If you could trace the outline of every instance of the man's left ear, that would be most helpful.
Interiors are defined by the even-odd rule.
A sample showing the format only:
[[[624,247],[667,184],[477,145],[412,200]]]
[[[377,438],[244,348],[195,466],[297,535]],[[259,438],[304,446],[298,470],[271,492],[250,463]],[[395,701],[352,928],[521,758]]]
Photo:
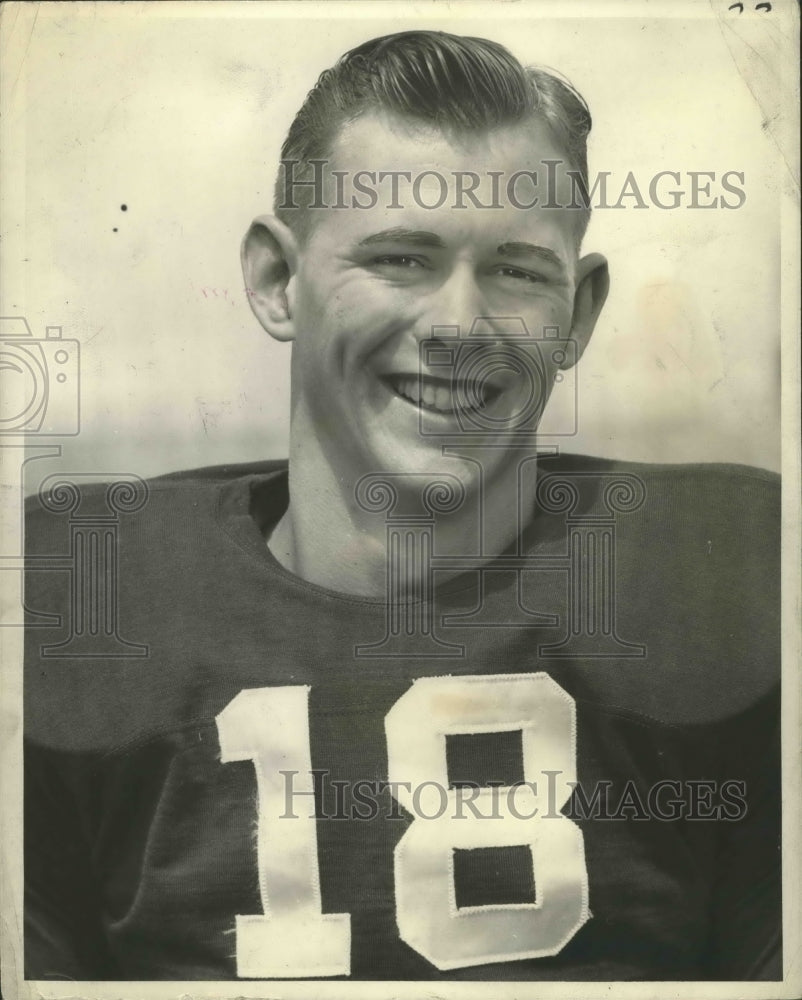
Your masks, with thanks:
[[[608,294],[610,283],[607,259],[599,253],[592,253],[581,258],[577,264],[577,282],[574,300],[574,306],[571,331],[570,335],[576,345],[576,353],[573,357],[569,356],[571,365],[581,357],[590,339]]]

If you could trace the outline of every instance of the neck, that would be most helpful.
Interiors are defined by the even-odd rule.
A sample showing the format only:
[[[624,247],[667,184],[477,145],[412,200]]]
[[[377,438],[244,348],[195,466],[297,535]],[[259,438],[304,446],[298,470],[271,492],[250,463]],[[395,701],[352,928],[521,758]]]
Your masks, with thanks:
[[[374,474],[362,481],[358,497],[356,492],[360,474],[339,474],[330,466],[322,449],[305,441],[303,448],[290,448],[289,480],[290,504],[269,538],[269,549],[286,569],[305,580],[328,589],[360,596],[382,597],[387,592],[388,536],[395,528],[407,538],[431,533],[435,553],[445,568],[438,567],[438,582],[443,582],[502,553],[514,543],[533,510],[536,465],[534,452],[514,455],[490,477],[480,475],[483,457],[481,448],[442,459],[441,470],[426,475],[406,476]],[[420,558],[407,557],[400,547],[393,568],[402,590],[418,594],[423,570]],[[498,455],[497,449],[486,449],[491,460]]]

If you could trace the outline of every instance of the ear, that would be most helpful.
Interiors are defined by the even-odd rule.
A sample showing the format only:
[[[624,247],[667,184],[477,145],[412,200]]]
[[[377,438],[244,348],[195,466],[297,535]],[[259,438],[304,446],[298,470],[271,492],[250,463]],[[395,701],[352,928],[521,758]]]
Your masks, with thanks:
[[[580,358],[589,342],[597,321],[607,297],[610,284],[607,260],[601,254],[593,253],[581,258],[577,264],[577,282],[574,300],[574,307],[571,331],[571,339],[576,343],[576,355],[569,360],[571,365]]]
[[[277,218],[266,215],[255,218],[241,244],[241,260],[245,286],[251,308],[263,328],[277,340],[285,341],[292,340],[295,334],[293,319],[292,280],[297,269],[298,245],[292,231]]]

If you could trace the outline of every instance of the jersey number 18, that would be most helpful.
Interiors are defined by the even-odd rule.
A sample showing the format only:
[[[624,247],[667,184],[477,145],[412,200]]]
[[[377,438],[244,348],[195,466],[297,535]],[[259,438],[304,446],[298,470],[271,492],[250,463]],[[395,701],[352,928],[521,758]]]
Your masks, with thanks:
[[[385,719],[390,787],[399,803],[416,816],[395,849],[395,905],[400,938],[440,970],[555,955],[589,918],[587,879],[582,831],[558,811],[567,800],[576,781],[575,701],[547,674],[530,674],[420,678],[393,706]],[[242,690],[217,717],[222,763],[251,760],[255,769],[258,800],[257,862],[263,914],[236,915],[237,975],[244,978],[324,977],[350,974],[350,915],[322,913],[315,817],[285,816],[285,773],[294,771],[296,792],[313,792],[309,738],[308,686],[284,686]],[[449,788],[446,758],[446,735],[501,732],[521,730],[524,783],[515,787],[514,803],[497,788],[480,789],[473,801],[480,807],[483,796],[493,796],[494,809],[463,812],[457,799],[462,789]],[[532,903],[457,907],[455,899],[453,860],[455,849],[528,846],[538,892]],[[535,776],[554,775],[547,804],[545,784]],[[410,787],[420,795],[414,809]],[[438,808],[445,793],[449,808]]]

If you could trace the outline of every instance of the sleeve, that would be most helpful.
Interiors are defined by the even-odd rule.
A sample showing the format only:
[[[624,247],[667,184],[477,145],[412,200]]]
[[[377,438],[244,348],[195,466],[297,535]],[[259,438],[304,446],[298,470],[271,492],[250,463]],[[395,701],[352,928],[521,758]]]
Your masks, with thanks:
[[[713,892],[712,939],[708,953],[710,957],[709,979],[782,981],[781,752],[779,722],[779,695],[765,700],[749,719],[742,719],[732,745],[740,747],[741,763],[730,772],[746,775],[745,806],[742,817],[731,821],[719,821],[719,842]]]
[[[86,685],[75,680],[79,672],[42,657],[41,644],[64,639],[64,627],[39,628],[40,615],[54,616],[64,624],[69,610],[69,593],[64,572],[42,571],[35,562],[26,572],[25,603],[28,614],[25,641],[23,776],[24,784],[24,935],[25,974],[27,979],[115,979],[102,925],[100,901],[92,868],[92,821],[93,755],[70,748],[66,734],[76,731],[76,706],[85,699]],[[64,519],[45,514],[33,497],[27,505],[26,532],[26,554],[30,557],[62,556],[69,544]]]
[[[24,751],[25,937],[25,974],[27,979],[115,979],[116,975],[104,934],[99,896],[92,870],[90,847],[81,818],[82,808],[70,792],[69,783],[59,771],[52,753],[28,744]]]

